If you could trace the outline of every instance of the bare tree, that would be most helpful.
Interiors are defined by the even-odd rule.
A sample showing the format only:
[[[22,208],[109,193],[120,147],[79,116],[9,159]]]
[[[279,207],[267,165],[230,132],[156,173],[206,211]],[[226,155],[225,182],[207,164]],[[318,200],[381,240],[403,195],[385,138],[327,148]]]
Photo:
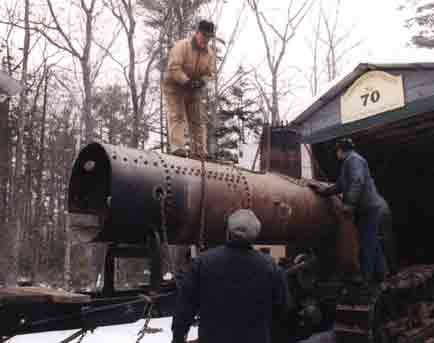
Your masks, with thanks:
[[[340,14],[341,0],[337,0],[333,3],[327,1],[327,7],[324,6],[322,2],[318,2],[318,11],[314,20],[314,27],[310,37],[306,37],[311,52],[310,56],[312,57],[310,68],[305,72],[305,76],[309,84],[309,88],[312,96],[316,96],[322,83],[331,81],[338,76],[342,67],[345,63],[345,58],[356,48],[360,45],[361,41],[355,38],[353,32],[353,27],[348,27],[341,21]]]
[[[248,4],[255,16],[257,24],[262,36],[265,47],[267,64],[271,81],[271,93],[269,94],[263,86],[260,90],[267,108],[271,115],[271,119],[272,123],[276,123],[280,121],[279,101],[282,95],[279,90],[280,70],[284,56],[286,54],[289,42],[293,39],[299,26],[307,14],[314,0],[303,0],[300,6],[294,10],[295,0],[289,1],[286,13],[285,23],[283,29],[279,29],[277,25],[269,20],[260,7],[260,0],[246,0]]]
[[[338,74],[338,67],[343,57],[344,57],[362,42],[359,40],[351,42],[353,31],[351,28],[340,32],[340,14],[341,0],[337,0],[335,6],[334,11],[335,11],[334,15],[327,14],[322,2],[320,4],[321,17],[325,28],[325,37],[320,39],[326,47],[327,51],[326,55],[327,77],[328,81],[332,81]],[[331,7],[329,3],[327,3],[327,8]]]
[[[92,116],[91,104],[92,98],[92,89],[108,51],[117,38],[116,29],[103,55],[96,61],[92,64],[92,59],[93,47],[95,42],[94,35],[95,24],[102,11],[96,7],[97,0],[80,0],[78,7],[84,18],[83,42],[77,42],[71,31],[69,33],[59,18],[59,14],[56,13],[52,0],[46,0],[47,5],[51,21],[48,23],[45,21],[35,23],[35,29],[39,32],[54,46],[61,50],[70,54],[73,58],[78,60],[81,68],[82,83],[83,91],[82,107],[83,113],[83,121],[85,128],[85,142],[91,141],[93,137],[94,123]]]
[[[305,76],[308,82],[311,95],[314,96],[318,93],[320,85],[321,79],[320,51],[321,49],[321,20],[322,22],[321,13],[321,9],[319,9],[317,17],[314,23],[314,28],[312,34],[312,38],[307,40],[310,50],[311,50],[312,64],[310,68],[305,74]]]
[[[407,29],[411,29],[411,35],[409,45],[417,48],[434,49],[434,23],[433,19],[434,5],[434,1],[405,0],[398,1],[400,10],[405,10],[406,14],[405,26]]]
[[[1,242],[9,242],[13,241],[11,228],[7,224],[9,217],[9,211],[12,203],[11,198],[10,185],[13,179],[11,176],[12,166],[10,162],[12,153],[12,143],[10,125],[11,113],[11,97],[1,96],[0,101],[0,214]],[[13,67],[12,63],[13,59],[11,48],[14,28],[19,23],[16,12],[17,3],[11,8],[7,7],[3,10],[2,15],[3,19],[2,23],[1,41],[0,45],[1,67],[4,72],[10,76],[13,76]],[[8,275],[10,264],[8,260],[12,257],[12,250],[9,243],[7,246],[2,246],[0,250],[1,251],[0,282],[3,282],[3,276]]]
[[[134,1],[130,0],[106,0],[105,3],[113,15],[120,23],[127,38],[128,46],[128,55],[129,61],[127,67],[115,59],[118,64],[122,67],[124,74],[130,93],[131,101],[133,109],[133,131],[132,135],[131,146],[136,148],[139,146],[140,132],[139,128],[146,102],[148,90],[150,86],[150,77],[152,68],[158,55],[158,41],[151,42],[145,68],[143,80],[140,85],[137,79],[137,70],[138,66],[136,54],[136,44],[134,40],[136,29],[136,5]],[[147,138],[148,130],[145,130],[145,138]]]
[[[20,94],[17,109],[18,124],[16,149],[15,154],[15,159],[14,182],[11,183],[11,192],[13,196],[13,205],[11,209],[11,213],[12,221],[15,225],[15,236],[13,242],[13,251],[12,266],[10,273],[7,274],[6,284],[15,284],[17,280],[17,274],[19,271],[20,251],[22,240],[23,231],[22,222],[22,216],[24,200],[23,198],[24,188],[24,170],[23,166],[24,150],[23,141],[25,121],[25,113],[28,101],[27,96],[27,89],[28,71],[30,48],[30,38],[31,34],[30,27],[30,0],[24,0],[24,36],[22,52],[23,58],[21,68],[21,81],[23,88]]]

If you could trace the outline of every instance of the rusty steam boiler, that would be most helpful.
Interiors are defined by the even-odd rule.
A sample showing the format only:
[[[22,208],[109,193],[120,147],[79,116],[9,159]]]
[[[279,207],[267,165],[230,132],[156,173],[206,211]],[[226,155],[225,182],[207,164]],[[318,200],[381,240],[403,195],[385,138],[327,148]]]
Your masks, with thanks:
[[[163,223],[170,244],[195,244],[202,240],[209,246],[225,242],[225,219],[235,210],[241,208],[251,208],[263,224],[257,244],[293,244],[310,247],[320,246],[324,239],[336,237],[338,222],[330,202],[314,194],[307,185],[307,181],[276,174],[253,172],[228,164],[220,164],[189,159],[148,151],[142,151],[104,144],[92,143],[81,151],[72,169],[69,191],[69,211],[72,216],[72,227],[77,229],[83,238],[91,241],[110,242],[118,244],[143,243],[156,233],[162,235]],[[348,255],[344,252],[338,255],[340,265],[345,265]]]
[[[307,180],[295,179],[275,173],[252,172],[229,164],[206,162],[166,155],[151,151],[142,151],[104,144],[92,143],[83,148],[73,166],[69,189],[70,226],[82,239],[93,242],[106,242],[113,249],[126,245],[135,245],[139,255],[145,246],[154,262],[160,257],[160,241],[178,245],[204,244],[209,247],[225,242],[225,220],[237,208],[251,208],[263,224],[257,244],[280,244],[296,246],[297,256],[285,266],[290,289],[296,304],[294,311],[285,326],[293,337],[303,338],[319,330],[329,329],[332,324],[338,342],[413,342],[415,338],[433,337],[434,306],[432,300],[434,296],[434,265],[417,265],[406,268],[385,280],[380,287],[368,290],[349,284],[345,277],[358,269],[357,230],[349,219],[343,218],[335,208],[341,205],[339,197],[332,200],[319,197],[309,188]],[[113,284],[113,254],[109,251],[106,258],[103,297],[115,296],[114,290],[107,285]],[[151,265],[151,287],[153,273]],[[412,313],[419,313],[413,318]]]

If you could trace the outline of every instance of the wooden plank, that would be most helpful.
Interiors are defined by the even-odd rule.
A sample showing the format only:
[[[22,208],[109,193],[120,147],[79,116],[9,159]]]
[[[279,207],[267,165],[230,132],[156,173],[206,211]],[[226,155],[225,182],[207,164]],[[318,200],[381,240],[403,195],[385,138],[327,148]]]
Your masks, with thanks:
[[[81,294],[73,293],[41,287],[18,287],[14,288],[0,288],[0,303],[15,303],[19,304],[28,303],[55,303],[59,304],[72,303],[85,303],[90,301],[90,296]]]
[[[31,294],[23,292],[20,288],[0,288],[0,304],[34,304],[49,303],[49,296],[45,294]]]

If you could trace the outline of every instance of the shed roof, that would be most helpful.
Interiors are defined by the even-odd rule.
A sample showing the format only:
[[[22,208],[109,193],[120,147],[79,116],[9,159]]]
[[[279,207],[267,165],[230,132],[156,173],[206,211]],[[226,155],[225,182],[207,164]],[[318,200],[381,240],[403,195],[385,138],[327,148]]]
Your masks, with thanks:
[[[422,63],[360,63],[349,73],[331,82],[327,90],[326,90],[314,99],[306,109],[302,111],[300,115],[295,118],[292,122],[292,124],[299,125],[307,120],[316,112],[339,95],[365,72],[375,70],[389,70],[393,69],[398,70],[421,70],[434,69],[434,63],[430,62]]]

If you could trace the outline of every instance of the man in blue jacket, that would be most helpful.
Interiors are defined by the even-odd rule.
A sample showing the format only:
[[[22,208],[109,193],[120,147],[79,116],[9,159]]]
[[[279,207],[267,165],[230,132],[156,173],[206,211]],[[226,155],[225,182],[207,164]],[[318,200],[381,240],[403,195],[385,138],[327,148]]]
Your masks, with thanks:
[[[243,342],[256,343],[270,343],[272,320],[284,316],[289,308],[289,297],[286,280],[282,272],[272,258],[253,249],[252,244],[260,232],[261,225],[255,214],[251,210],[243,209],[235,211],[228,219],[227,228],[227,245],[209,250],[201,255],[194,261],[191,269],[182,280],[179,292],[177,308],[172,322],[173,343],[184,343],[190,326],[193,322],[196,315],[200,316],[199,323],[199,342],[204,343],[238,343]]]
[[[359,154],[354,149],[354,144],[351,139],[343,138],[336,143],[336,154],[341,163],[340,173],[336,183],[333,186],[326,188],[316,185],[311,185],[315,192],[323,196],[330,196],[342,193],[343,197],[343,211],[345,215],[352,216],[359,230],[360,236],[360,262],[362,274],[367,282],[383,280],[386,272],[386,267],[384,254],[378,238],[378,233],[380,224],[383,219],[384,208],[387,204],[383,197],[378,193],[376,186],[370,172],[367,161]]]

